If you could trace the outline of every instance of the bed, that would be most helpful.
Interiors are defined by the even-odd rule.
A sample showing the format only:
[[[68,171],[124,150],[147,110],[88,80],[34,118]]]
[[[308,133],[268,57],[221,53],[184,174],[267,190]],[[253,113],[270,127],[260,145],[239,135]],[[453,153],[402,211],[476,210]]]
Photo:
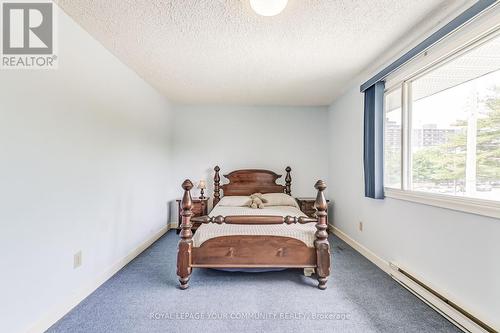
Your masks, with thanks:
[[[316,182],[317,197],[315,202],[316,218],[307,217],[297,206],[291,194],[291,167],[286,168],[285,186],[276,182],[281,176],[269,170],[252,169],[235,171],[223,176],[228,179],[228,183],[221,185],[220,168],[216,165],[214,179],[214,194],[213,209],[208,216],[192,217],[192,200],[190,192],[193,187],[191,180],[185,180],[182,185],[184,192],[181,203],[181,213],[182,219],[177,261],[177,272],[181,289],[187,289],[193,268],[209,268],[228,269],[243,268],[248,269],[307,268],[315,270],[319,289],[325,289],[330,272],[330,247],[328,241],[326,214],[327,203],[323,193],[327,185],[321,180]],[[254,193],[261,193],[270,198],[276,198],[277,204],[258,209],[254,209],[241,205],[227,204]],[[202,222],[195,235],[191,232],[192,222]]]

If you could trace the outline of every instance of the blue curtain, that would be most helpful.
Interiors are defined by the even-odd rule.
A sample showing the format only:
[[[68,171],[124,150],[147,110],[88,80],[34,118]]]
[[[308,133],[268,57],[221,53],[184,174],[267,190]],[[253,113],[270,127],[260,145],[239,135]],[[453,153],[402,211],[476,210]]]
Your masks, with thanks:
[[[383,153],[384,111],[384,96],[385,82],[381,81],[376,83],[364,91],[364,161],[365,189],[365,196],[370,198],[379,199],[384,199],[383,169],[384,151]]]

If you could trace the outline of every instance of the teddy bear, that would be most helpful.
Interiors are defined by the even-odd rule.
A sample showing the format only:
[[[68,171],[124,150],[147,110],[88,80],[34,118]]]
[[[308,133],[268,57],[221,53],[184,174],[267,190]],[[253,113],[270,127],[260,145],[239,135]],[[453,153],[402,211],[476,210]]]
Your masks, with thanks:
[[[256,209],[254,208],[258,208],[260,209],[264,208],[264,203],[268,202],[266,201],[268,200],[264,199],[261,193],[255,193],[250,196],[251,201],[252,200],[249,207]]]

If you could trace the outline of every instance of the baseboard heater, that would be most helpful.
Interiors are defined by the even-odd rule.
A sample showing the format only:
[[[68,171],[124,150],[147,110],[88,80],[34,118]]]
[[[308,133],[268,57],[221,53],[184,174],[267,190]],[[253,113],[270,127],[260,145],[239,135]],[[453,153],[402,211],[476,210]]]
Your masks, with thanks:
[[[458,327],[464,331],[474,333],[478,332],[499,333],[498,331],[455,303],[439,293],[394,263],[390,263],[391,270],[390,275],[394,279],[400,284],[422,300],[444,316]]]

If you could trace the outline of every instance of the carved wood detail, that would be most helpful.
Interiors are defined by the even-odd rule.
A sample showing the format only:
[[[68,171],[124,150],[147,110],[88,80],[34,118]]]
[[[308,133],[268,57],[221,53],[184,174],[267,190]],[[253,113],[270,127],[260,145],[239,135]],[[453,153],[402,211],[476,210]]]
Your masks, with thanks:
[[[199,247],[193,247],[193,267],[316,267],[316,250],[313,248],[309,248],[302,242],[294,238],[278,236],[223,236],[210,239],[206,241]]]
[[[328,241],[327,224],[327,203],[323,192],[326,188],[325,182],[319,179],[315,186],[318,191],[315,203],[316,212],[316,216],[318,220],[316,224],[315,242],[314,243],[316,248],[317,262],[317,268],[318,288],[323,290],[327,288],[326,284],[330,273],[330,246]]]
[[[182,218],[181,227],[180,238],[178,245],[177,268],[177,276],[178,274],[181,289],[187,289],[189,285],[188,284],[192,270],[191,264],[192,258],[192,252],[193,242],[192,238],[193,234],[191,230],[192,225],[190,219],[193,214],[191,210],[192,206],[192,200],[190,192],[193,186],[192,182],[189,180],[185,180],[182,185],[184,192],[181,202],[181,206],[182,210],[181,214]]]
[[[284,223],[289,224],[293,224],[297,223],[302,224],[315,222],[319,222],[317,218],[305,217],[303,216],[299,217],[285,216],[287,217],[277,216],[266,216],[262,215],[248,216],[244,215],[230,216],[222,216],[205,216],[195,217],[191,218],[191,221],[197,223],[211,223],[224,224],[222,223],[231,224],[282,224]]]
[[[249,169],[247,170],[237,170],[223,176],[229,180],[229,183],[221,186],[224,196],[250,195],[254,193],[284,193],[285,189],[285,186],[276,183],[276,180],[282,176],[268,170]]]
[[[213,206],[215,207],[220,200],[220,177],[219,173],[220,169],[218,165],[214,169],[215,173],[214,178],[214,193]]]
[[[292,180],[290,172],[291,172],[291,167],[289,166],[287,166],[285,170],[286,171],[285,184],[285,193],[289,195],[291,195],[291,182]]]
[[[276,180],[282,177],[271,170],[253,169],[236,170],[223,176],[229,180],[228,184],[221,185],[220,172],[219,166],[214,167],[214,193],[213,206],[215,206],[220,200],[222,196],[220,192],[223,190],[223,195],[229,196],[234,195],[250,195],[254,193],[286,193],[291,195],[291,184],[292,180],[290,172],[291,172],[291,168],[287,166],[286,171],[285,185],[276,184]]]

